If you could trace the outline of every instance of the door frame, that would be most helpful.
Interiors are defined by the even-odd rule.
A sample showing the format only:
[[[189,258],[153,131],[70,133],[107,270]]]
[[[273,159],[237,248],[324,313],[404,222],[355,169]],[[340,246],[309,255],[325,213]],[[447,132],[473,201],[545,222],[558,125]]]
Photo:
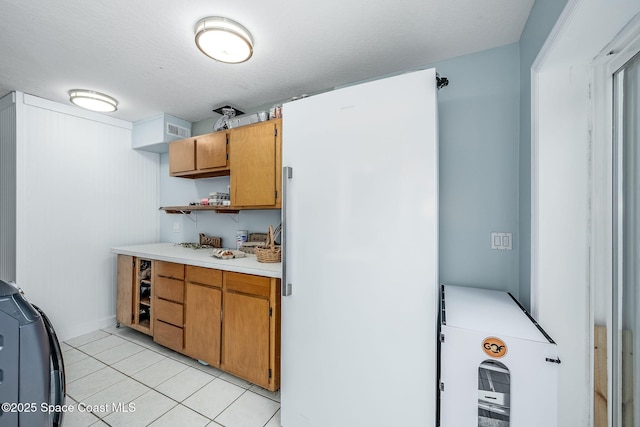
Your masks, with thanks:
[[[620,406],[621,398],[621,344],[616,334],[612,333],[618,324],[614,318],[617,314],[613,307],[621,302],[621,296],[617,290],[619,283],[616,271],[621,268],[621,260],[618,256],[620,239],[615,238],[617,231],[613,227],[622,220],[620,211],[615,218],[615,207],[617,193],[614,187],[617,183],[615,177],[620,165],[613,164],[616,160],[614,147],[617,143],[614,126],[614,87],[613,74],[640,51],[640,14],[634,17],[594,60],[593,77],[593,86],[592,201],[591,205],[592,219],[592,241],[591,262],[592,292],[594,301],[604,301],[606,307],[595,307],[596,313],[599,309],[606,318],[607,338],[607,391],[608,399],[607,412],[609,425],[614,427],[620,425],[622,415]]]
[[[612,270],[612,208],[611,130],[605,125],[612,122],[611,103],[606,100],[611,87],[602,76],[598,60],[603,55],[606,62],[621,57],[622,51],[607,47],[624,36],[632,17],[640,12],[637,2],[622,1],[618,8],[612,8],[603,0],[570,0],[531,68],[531,198],[531,312],[557,340],[564,364],[560,367],[559,395],[563,396],[565,409],[571,407],[572,415],[566,410],[559,414],[559,422],[593,425],[594,403],[594,339],[593,327],[596,322],[610,327]],[[550,159],[549,148],[565,163],[541,163]],[[586,388],[572,395],[566,394],[573,383]],[[554,122],[549,120],[550,111],[559,113]],[[551,179],[557,184],[557,189],[550,186]],[[567,244],[569,239],[577,239],[573,245]],[[611,408],[609,404],[609,421],[611,426]],[[559,201],[559,206],[548,204]],[[571,150],[563,151],[570,144]],[[613,49],[615,54],[607,55]]]

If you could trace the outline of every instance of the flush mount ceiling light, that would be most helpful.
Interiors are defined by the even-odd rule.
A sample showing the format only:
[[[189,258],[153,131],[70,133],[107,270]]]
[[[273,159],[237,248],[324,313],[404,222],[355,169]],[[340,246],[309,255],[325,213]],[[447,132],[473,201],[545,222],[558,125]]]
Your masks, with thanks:
[[[80,89],[73,89],[68,92],[72,103],[83,108],[99,112],[112,112],[117,110],[118,101],[117,100],[107,95],[95,91]]]
[[[206,55],[217,61],[228,63],[239,63],[247,61],[252,55],[253,51],[253,41],[251,35],[248,30],[238,23],[232,20],[222,17],[208,17],[200,20],[196,25],[195,30],[195,42],[199,49]]]

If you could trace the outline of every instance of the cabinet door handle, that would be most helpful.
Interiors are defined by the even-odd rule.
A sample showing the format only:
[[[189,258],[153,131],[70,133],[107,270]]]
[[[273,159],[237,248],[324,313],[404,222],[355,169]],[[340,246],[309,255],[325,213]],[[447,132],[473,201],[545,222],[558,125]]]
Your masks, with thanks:
[[[287,280],[287,253],[288,251],[286,238],[287,236],[287,199],[288,195],[287,188],[287,181],[293,177],[292,168],[288,166],[283,167],[282,180],[282,190],[281,213],[281,218],[282,226],[281,230],[282,258],[282,268],[281,291],[281,295],[285,297],[291,295],[291,285]]]

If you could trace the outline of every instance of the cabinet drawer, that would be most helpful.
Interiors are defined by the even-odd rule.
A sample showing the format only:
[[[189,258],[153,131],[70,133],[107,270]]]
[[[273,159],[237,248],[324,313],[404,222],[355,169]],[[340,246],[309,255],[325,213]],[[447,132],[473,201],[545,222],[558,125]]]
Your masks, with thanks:
[[[224,272],[225,290],[229,291],[233,291],[269,298],[270,294],[270,279],[266,277],[230,272]]]
[[[161,321],[154,321],[154,341],[169,348],[179,351],[183,351],[183,329],[166,323]]]
[[[193,266],[186,266],[186,280],[190,282],[205,285],[217,287],[222,287],[222,271],[213,269]]]
[[[156,276],[161,276],[173,278],[178,279],[184,279],[184,265],[170,262],[156,261],[155,270]]]
[[[153,309],[155,313],[155,319],[161,320],[168,323],[178,326],[183,327],[183,305],[164,300],[155,297]]]
[[[177,302],[182,303],[184,299],[184,282],[180,280],[163,277],[156,277],[154,292],[155,296],[161,298]]]

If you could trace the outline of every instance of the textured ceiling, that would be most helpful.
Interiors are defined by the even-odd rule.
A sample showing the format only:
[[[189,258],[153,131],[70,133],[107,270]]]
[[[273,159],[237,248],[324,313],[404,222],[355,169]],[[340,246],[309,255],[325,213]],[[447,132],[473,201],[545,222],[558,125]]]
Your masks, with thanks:
[[[518,41],[534,0],[409,0],[379,1],[362,0],[284,1],[245,0],[236,2],[153,0],[0,0],[0,97],[13,90],[68,104],[68,89],[83,88],[103,92],[116,98],[120,103],[118,111],[109,115],[133,122],[163,112],[194,122],[213,116],[212,109],[228,103],[246,111],[278,101],[384,75],[420,68],[436,61],[508,44]],[[255,55],[243,64],[220,64],[203,55],[195,46],[193,29],[197,21],[205,16],[222,16],[238,21],[253,34]]]

